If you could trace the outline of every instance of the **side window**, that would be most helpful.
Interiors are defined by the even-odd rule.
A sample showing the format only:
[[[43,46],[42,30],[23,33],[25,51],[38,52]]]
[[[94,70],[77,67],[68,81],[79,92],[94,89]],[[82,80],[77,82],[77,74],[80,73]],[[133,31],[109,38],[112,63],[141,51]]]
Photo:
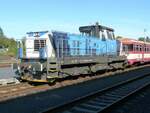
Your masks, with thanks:
[[[148,48],[147,46],[146,51],[149,52],[149,47]]]
[[[114,39],[113,38],[111,32],[107,30],[107,35],[110,40]]]
[[[142,45],[139,45],[139,51],[142,51]]]
[[[140,45],[140,51],[142,51],[142,45]]]
[[[131,51],[133,51],[133,44],[123,44],[123,48],[122,48],[124,52]]]
[[[144,50],[144,52],[147,52],[147,47],[145,45]]]
[[[76,50],[77,49],[73,48],[73,54],[76,55]]]
[[[138,45],[135,46],[135,51],[136,51],[140,50],[138,49]]]
[[[77,49],[77,55],[81,54],[80,53],[80,49],[78,47]]]
[[[106,41],[106,38],[103,32],[102,33],[102,41]]]
[[[115,36],[113,31],[112,34],[113,39],[115,39]]]
[[[73,47],[77,46],[76,45],[76,41],[74,39],[73,41]]]
[[[128,46],[124,44],[123,43],[123,48],[122,48],[124,52],[127,52],[128,50]]]
[[[77,47],[79,47],[80,43],[81,42],[77,41]]]

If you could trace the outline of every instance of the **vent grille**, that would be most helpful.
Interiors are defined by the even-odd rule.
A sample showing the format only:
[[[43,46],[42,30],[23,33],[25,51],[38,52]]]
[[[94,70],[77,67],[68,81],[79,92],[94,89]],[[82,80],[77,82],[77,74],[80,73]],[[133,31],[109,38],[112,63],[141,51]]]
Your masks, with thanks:
[[[39,49],[45,47],[46,45],[46,40],[34,40],[34,51],[39,51]]]

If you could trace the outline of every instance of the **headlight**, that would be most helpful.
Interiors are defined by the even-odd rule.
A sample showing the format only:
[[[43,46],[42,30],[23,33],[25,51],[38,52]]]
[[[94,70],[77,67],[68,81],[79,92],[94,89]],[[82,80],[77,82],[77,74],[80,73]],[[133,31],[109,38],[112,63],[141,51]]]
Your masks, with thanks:
[[[32,72],[35,76],[36,72],[35,67],[34,69],[33,67]]]
[[[20,71],[20,66],[19,67],[18,65],[17,70]]]

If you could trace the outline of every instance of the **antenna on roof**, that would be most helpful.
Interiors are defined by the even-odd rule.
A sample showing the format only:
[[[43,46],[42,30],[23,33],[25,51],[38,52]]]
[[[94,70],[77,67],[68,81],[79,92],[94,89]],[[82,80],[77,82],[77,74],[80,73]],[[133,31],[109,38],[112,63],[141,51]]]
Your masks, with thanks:
[[[146,38],[147,36],[146,35],[147,29],[144,29],[144,42],[146,42]]]
[[[95,30],[96,37],[100,37],[99,34],[100,30],[99,29],[99,23],[97,22],[96,21]]]

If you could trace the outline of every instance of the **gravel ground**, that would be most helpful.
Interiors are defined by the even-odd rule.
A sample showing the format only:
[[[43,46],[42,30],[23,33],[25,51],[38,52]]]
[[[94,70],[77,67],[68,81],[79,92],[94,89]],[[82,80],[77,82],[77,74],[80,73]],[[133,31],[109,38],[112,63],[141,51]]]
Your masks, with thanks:
[[[0,79],[7,79],[12,78],[16,75],[15,74],[12,69],[11,67],[3,67],[5,68],[0,68]]]

